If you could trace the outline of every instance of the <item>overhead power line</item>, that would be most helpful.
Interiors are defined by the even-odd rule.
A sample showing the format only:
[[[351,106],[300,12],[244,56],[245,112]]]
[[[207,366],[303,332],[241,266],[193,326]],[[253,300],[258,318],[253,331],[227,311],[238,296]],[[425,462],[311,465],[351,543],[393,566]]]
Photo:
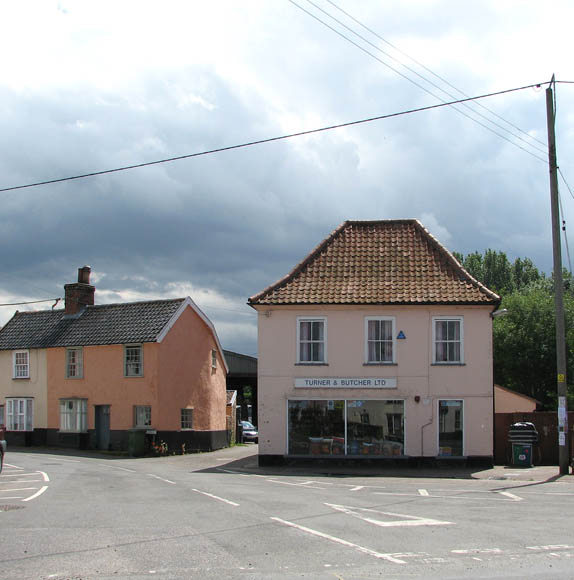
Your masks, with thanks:
[[[400,54],[408,59],[415,64],[420,67],[464,97],[470,96],[451,83],[446,79],[387,40],[377,32],[360,21],[348,12],[343,9],[331,0],[325,0],[330,4],[354,22]],[[546,143],[538,139],[503,117],[482,103],[478,102],[476,104],[494,116],[523,134],[530,139],[537,142],[545,147]],[[399,61],[391,56],[394,60]],[[306,1],[311,2],[311,0]]]
[[[372,53],[363,46],[359,44],[303,7],[293,0],[287,0],[292,4],[311,17],[365,53],[409,82],[441,102],[445,102],[443,98],[437,95],[417,81],[411,78]],[[339,20],[318,6],[310,0],[306,0],[312,5],[375,49],[398,63],[421,79],[447,95],[451,98],[455,98],[452,94],[426,78],[384,51],[347,26]],[[491,132],[546,164],[546,159],[539,156],[500,133],[457,107],[453,107],[457,112]],[[470,108],[473,113],[481,117],[493,125],[506,132],[542,153],[546,152],[532,144],[527,142],[521,137],[516,135],[507,129],[474,109]]]
[[[23,302],[7,303],[1,303],[0,306],[14,306],[25,305],[41,303],[50,302],[54,302],[54,306],[62,299],[60,298],[53,298],[51,299],[44,300],[28,301]]]
[[[492,97],[547,85],[548,81],[528,85],[456,100],[402,111],[353,121],[323,127],[244,143],[163,159],[77,175],[9,187],[1,188],[0,192],[12,191],[92,177],[156,165],[238,149],[294,138],[367,123],[406,115],[440,108],[470,101]],[[539,157],[543,161],[547,161]]]

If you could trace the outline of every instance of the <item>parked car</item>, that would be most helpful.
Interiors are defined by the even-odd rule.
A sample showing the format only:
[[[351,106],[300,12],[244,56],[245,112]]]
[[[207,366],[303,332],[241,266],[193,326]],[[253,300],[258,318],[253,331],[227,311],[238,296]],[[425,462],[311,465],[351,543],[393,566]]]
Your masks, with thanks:
[[[248,421],[241,421],[240,424],[243,430],[242,433],[242,437],[244,442],[253,442],[258,443],[258,431],[256,427],[252,423]]]
[[[0,427],[0,473],[1,473],[3,465],[4,455],[6,450],[5,429],[2,427]]]

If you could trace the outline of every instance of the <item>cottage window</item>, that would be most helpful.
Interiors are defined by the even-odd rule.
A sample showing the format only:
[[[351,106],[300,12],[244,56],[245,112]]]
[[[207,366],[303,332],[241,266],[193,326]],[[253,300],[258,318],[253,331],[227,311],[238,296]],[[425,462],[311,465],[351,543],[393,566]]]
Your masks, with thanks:
[[[433,320],[433,362],[438,364],[463,363],[464,359],[463,354],[463,317],[435,317]]]
[[[211,351],[211,365],[213,369],[217,368],[217,350],[213,349]]]
[[[134,427],[138,428],[151,427],[151,406],[140,406],[134,406]]]
[[[60,431],[73,432],[83,432],[87,431],[87,399],[60,399]]]
[[[366,363],[391,363],[395,362],[395,320],[391,317],[367,317],[365,321],[366,345]]]
[[[136,377],[143,376],[143,350],[141,345],[126,345],[124,349],[124,355],[125,377]]]
[[[181,430],[188,430],[193,429],[193,409],[189,409],[181,409]]]
[[[29,350],[23,350],[21,351],[15,351],[13,354],[13,378],[19,379],[22,378],[30,378],[29,369]]]
[[[66,352],[66,378],[83,378],[83,352],[82,348],[68,348]]]
[[[4,405],[0,405],[0,428],[5,426],[5,407]]]
[[[6,398],[6,427],[8,431],[33,431],[33,399],[29,398]]]
[[[298,363],[325,363],[327,358],[326,355],[326,318],[298,318]]]

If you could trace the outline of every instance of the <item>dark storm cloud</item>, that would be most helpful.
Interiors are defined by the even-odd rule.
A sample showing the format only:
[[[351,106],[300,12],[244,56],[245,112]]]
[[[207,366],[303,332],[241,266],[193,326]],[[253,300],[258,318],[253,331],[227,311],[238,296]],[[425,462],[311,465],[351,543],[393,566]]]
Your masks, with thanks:
[[[4,250],[0,266],[0,294],[7,301],[61,297],[63,284],[74,280],[78,266],[92,265],[98,300],[107,302],[190,294],[215,323],[225,347],[250,354],[256,353],[255,314],[245,303],[248,297],[280,278],[345,219],[420,218],[449,249],[466,252],[491,248],[516,256],[529,256],[543,269],[550,270],[547,166],[464,116],[445,108],[315,135],[97,177],[1,194],[0,239]],[[278,11],[264,2],[256,11],[237,11],[235,18],[255,20],[223,31],[218,17],[189,20],[196,33],[210,31],[195,50],[171,52],[131,69],[140,52],[155,55],[170,38],[153,36],[151,52],[143,29],[108,56],[130,81],[91,82],[90,74],[103,75],[96,51],[80,80],[16,87],[0,81],[0,121],[5,139],[0,140],[0,188],[166,158],[436,103],[433,98],[290,6]],[[490,72],[501,60],[518,68],[518,57],[494,39],[506,38],[506,25],[495,16],[509,10],[494,4],[419,1],[402,9],[364,2],[356,15],[406,49],[428,49],[420,58],[470,92],[479,93],[504,88]],[[545,93],[531,91],[489,100],[483,104],[545,141]],[[88,18],[81,46],[100,50],[113,39]],[[174,12],[154,13],[150,31],[160,21],[178,27],[183,3]],[[559,158],[571,158],[570,141],[559,141]],[[561,111],[568,111],[569,95],[562,90]],[[212,64],[193,60],[217,52]],[[192,31],[180,38],[183,45],[196,39]],[[1,325],[14,309],[1,308]],[[564,135],[573,122],[563,115]],[[529,21],[523,10],[515,22]],[[240,43],[225,45],[228,34]],[[528,77],[522,84],[542,80]]]

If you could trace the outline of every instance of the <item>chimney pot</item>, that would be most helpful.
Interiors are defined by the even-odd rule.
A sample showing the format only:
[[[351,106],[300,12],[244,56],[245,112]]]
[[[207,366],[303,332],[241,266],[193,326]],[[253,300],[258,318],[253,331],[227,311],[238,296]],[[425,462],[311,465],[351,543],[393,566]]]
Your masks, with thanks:
[[[90,278],[91,270],[90,266],[86,265],[78,269],[78,283],[89,284],[90,282]]]

